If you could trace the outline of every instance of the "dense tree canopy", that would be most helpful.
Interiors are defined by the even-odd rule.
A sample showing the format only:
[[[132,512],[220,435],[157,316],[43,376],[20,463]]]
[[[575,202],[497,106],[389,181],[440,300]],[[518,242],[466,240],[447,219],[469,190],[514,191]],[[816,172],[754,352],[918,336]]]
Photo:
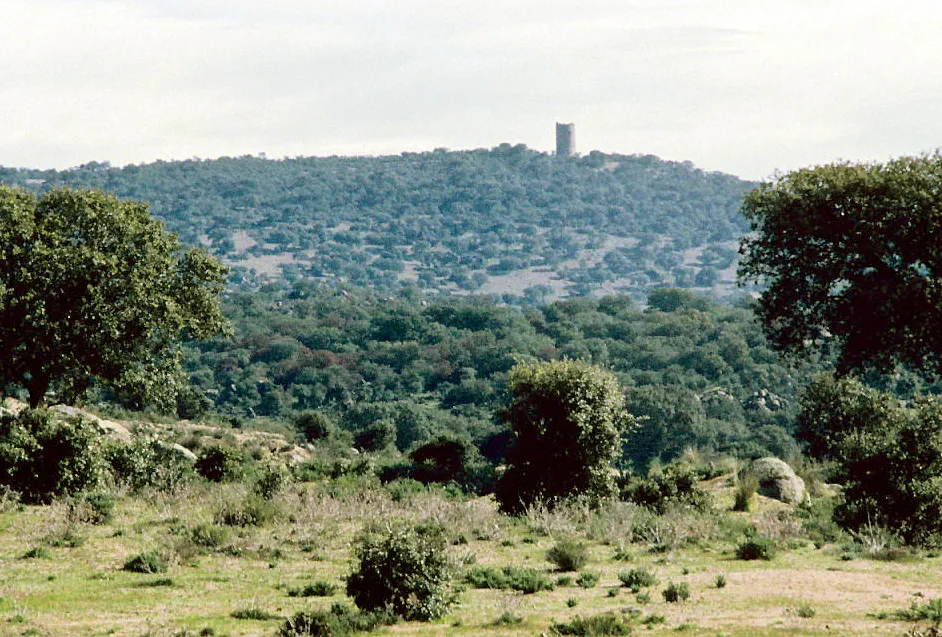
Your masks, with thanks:
[[[121,200],[97,191],[53,190],[40,197],[24,190],[0,186],[0,350],[0,386],[24,386],[32,406],[42,402],[48,390],[55,390],[57,399],[71,401],[96,382],[130,395],[168,402],[175,398],[179,341],[182,336],[208,336],[221,332],[225,324],[219,305],[226,269],[203,251],[185,248],[149,215],[147,204]]]
[[[636,423],[626,410],[624,395],[614,374],[597,366],[573,360],[561,360],[534,364],[522,364],[514,367],[509,376],[511,403],[504,415],[512,430],[512,445],[507,457],[508,466],[498,485],[497,498],[504,510],[516,513],[539,500],[549,504],[574,494],[598,499],[615,493],[612,465],[619,453],[621,435]]]
[[[775,348],[796,354],[816,345],[835,349],[839,372],[873,369],[885,372],[900,364],[936,373],[942,369],[942,155],[902,158],[883,164],[836,164],[792,172],[762,185],[746,197],[743,210],[754,231],[742,243],[741,278],[767,284],[756,309]]]

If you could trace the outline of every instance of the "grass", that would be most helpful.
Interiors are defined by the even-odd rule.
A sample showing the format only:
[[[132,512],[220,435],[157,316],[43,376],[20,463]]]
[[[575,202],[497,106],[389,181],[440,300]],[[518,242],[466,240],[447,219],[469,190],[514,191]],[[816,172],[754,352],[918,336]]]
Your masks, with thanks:
[[[116,497],[110,525],[76,524],[86,543],[75,548],[49,547],[43,542],[61,526],[64,514],[62,505],[11,507],[0,512],[0,633],[23,634],[115,635],[119,637],[194,635],[209,627],[219,636],[270,635],[299,612],[322,611],[345,599],[342,583],[351,566],[350,541],[367,522],[439,520],[454,537],[464,536],[468,542],[448,549],[463,561],[457,572],[459,583],[475,569],[510,579],[506,567],[523,582],[553,581],[563,576],[544,558],[557,541],[551,536],[534,534],[527,520],[498,515],[491,499],[456,500],[425,491],[395,502],[381,487],[368,483],[340,487],[323,482],[295,485],[275,498],[280,514],[260,526],[225,526],[212,523],[224,502],[241,502],[250,494],[246,485],[189,486],[171,494],[154,494],[146,498]],[[695,519],[669,515],[646,519],[627,506],[555,521],[595,556],[588,575],[568,574],[567,586],[549,587],[524,595],[509,587],[476,588],[464,583],[459,605],[440,624],[402,622],[385,631],[395,635],[446,634],[519,636],[570,630],[596,634],[617,623],[633,626],[636,634],[669,635],[682,625],[690,635],[741,637],[795,632],[804,635],[850,634],[901,635],[912,625],[908,617],[931,617],[942,592],[941,557],[925,557],[915,562],[863,559],[841,562],[841,546],[779,541],[779,553],[773,561],[734,559],[745,528],[787,510],[758,496],[750,513],[731,512],[728,504],[711,517]],[[668,603],[658,589],[643,590],[641,600],[621,586],[619,575],[636,570],[654,574],[664,583],[688,584],[690,599],[685,603]],[[150,575],[122,570],[129,558],[150,552],[163,557],[168,571]],[[658,525],[657,533],[673,537],[668,552],[651,553],[655,539],[627,535],[643,524]],[[912,610],[875,622],[872,615],[883,610],[909,608],[915,590],[922,593]],[[180,539],[191,540],[205,550],[181,556]],[[43,547],[43,559],[22,559],[29,549]],[[629,564],[611,558],[617,551],[634,556]],[[332,599],[304,596],[332,590]],[[717,573],[724,574],[725,588],[717,589]]]

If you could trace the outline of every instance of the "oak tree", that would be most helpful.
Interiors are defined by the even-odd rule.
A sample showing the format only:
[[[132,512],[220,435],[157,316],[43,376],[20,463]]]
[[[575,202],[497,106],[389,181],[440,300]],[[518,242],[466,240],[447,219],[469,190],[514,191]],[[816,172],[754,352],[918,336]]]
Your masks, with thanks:
[[[99,191],[56,189],[39,196],[23,189],[0,186],[0,351],[0,387],[25,387],[32,407],[41,404],[50,390],[57,400],[72,402],[93,385],[106,386],[119,393],[128,392],[158,404],[173,404],[179,384],[179,340],[184,337],[208,337],[227,329],[218,298],[225,285],[226,268],[200,249],[187,249],[150,214],[146,203],[122,200]]]

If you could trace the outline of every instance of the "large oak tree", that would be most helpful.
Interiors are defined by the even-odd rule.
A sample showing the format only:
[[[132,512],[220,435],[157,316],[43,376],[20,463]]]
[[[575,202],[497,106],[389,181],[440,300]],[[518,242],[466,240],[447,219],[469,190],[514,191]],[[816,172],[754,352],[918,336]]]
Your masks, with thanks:
[[[226,324],[219,307],[219,296],[224,287],[226,268],[200,249],[186,249],[151,216],[145,203],[122,200],[98,191],[57,189],[38,197],[27,190],[0,186],[0,387],[18,386],[27,389],[31,406],[38,406],[51,391],[57,400],[72,401],[96,383],[156,402],[170,403],[174,399],[179,378],[178,343],[183,336],[204,337],[225,331]]]
[[[835,164],[791,172],[764,184],[746,196],[742,209],[753,230],[741,243],[740,278],[767,286],[758,300],[757,312],[774,347],[792,354],[821,346],[835,352],[839,373],[871,369],[886,372],[901,364],[934,374],[942,370],[942,155],[900,158],[883,164]]]

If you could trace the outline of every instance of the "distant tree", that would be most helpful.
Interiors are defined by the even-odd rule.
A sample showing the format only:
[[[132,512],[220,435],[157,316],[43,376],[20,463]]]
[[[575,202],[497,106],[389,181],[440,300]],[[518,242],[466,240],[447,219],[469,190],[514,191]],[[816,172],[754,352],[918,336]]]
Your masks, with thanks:
[[[821,346],[834,349],[840,373],[871,369],[890,372],[898,363],[932,372],[942,371],[942,295],[939,290],[942,273],[942,154],[902,158],[883,164],[834,164],[792,172],[765,183],[746,196],[742,209],[753,230],[741,243],[742,260],[739,272],[741,279],[766,285],[755,308],[775,348],[793,354]]]
[[[222,332],[226,324],[219,307],[219,295],[224,285],[226,268],[197,248],[188,250],[149,215],[147,204],[121,200],[97,191],[53,190],[38,198],[25,190],[0,186],[0,340],[4,353],[0,360],[0,384],[26,387],[32,407],[42,403],[48,390],[55,389],[58,400],[73,401],[95,382],[167,405],[174,405],[180,380],[178,345],[182,336],[204,337]]]
[[[625,409],[625,401],[618,379],[609,371],[580,361],[562,360],[533,364],[519,364],[512,369],[509,376],[510,405],[502,415],[512,429],[512,444],[507,456],[507,468],[498,485],[496,496],[503,510],[516,514],[538,500],[551,504],[567,496],[582,495],[598,500],[616,493],[611,464],[619,452],[620,436],[635,423]]]

